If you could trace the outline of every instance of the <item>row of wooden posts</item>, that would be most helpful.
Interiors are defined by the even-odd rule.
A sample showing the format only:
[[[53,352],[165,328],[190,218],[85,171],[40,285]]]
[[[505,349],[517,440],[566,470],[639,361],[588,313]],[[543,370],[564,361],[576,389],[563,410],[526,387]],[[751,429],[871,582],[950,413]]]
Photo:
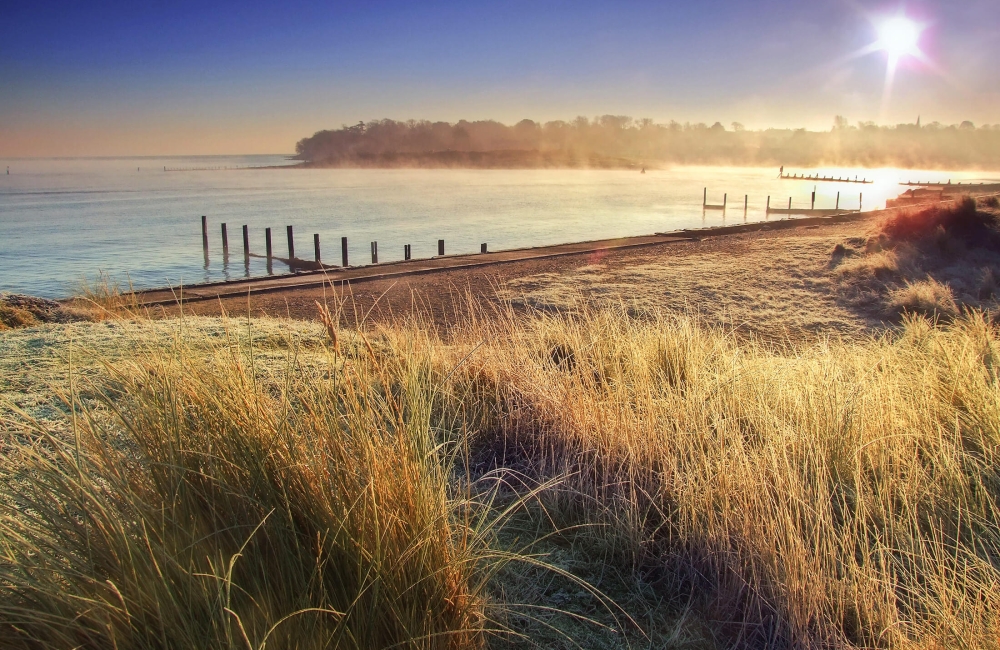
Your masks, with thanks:
[[[286,230],[289,262],[296,260],[294,244],[293,226],[287,225]],[[248,224],[242,226],[244,257],[248,262],[251,255]],[[202,235],[204,252],[207,259],[209,248],[209,241],[207,216],[202,216]],[[272,232],[268,226],[265,230],[265,242],[266,258],[270,261],[273,257]],[[229,256],[229,244],[227,223],[221,223],[221,229],[223,252],[225,256]],[[342,267],[349,267],[348,242],[348,237],[341,237]],[[322,264],[319,233],[313,233],[314,257],[315,263]],[[371,241],[371,259],[373,264],[378,264],[378,241]],[[445,256],[445,240],[440,238],[437,242],[437,256]],[[404,244],[404,260],[412,259],[412,244]],[[487,243],[481,243],[480,253],[488,253]]]
[[[721,210],[725,211],[727,207],[728,194],[724,192],[724,196],[722,204],[707,204],[707,186],[703,191],[703,210]],[[815,189],[811,194],[811,205],[808,211],[815,211],[816,195]],[[863,193],[859,193],[859,206],[857,210],[850,209],[844,211],[857,212],[862,211]],[[770,208],[771,197],[767,196],[766,213],[774,212],[779,210]],[[835,206],[832,210],[840,210],[840,194],[839,190],[837,193]],[[788,212],[792,211],[792,197],[789,197],[787,210],[781,209],[780,212]],[[748,209],[748,195],[744,196],[744,216],[746,216]],[[823,212],[828,212],[830,209],[819,209]],[[801,211],[805,212],[807,211],[804,207]]]

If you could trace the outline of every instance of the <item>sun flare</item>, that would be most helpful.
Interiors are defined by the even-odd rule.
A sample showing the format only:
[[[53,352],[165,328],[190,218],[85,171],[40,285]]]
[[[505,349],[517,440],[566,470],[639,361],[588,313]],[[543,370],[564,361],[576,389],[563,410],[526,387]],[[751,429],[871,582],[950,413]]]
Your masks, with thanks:
[[[887,52],[891,57],[896,58],[908,55],[919,55],[919,38],[922,30],[920,25],[905,17],[900,16],[887,19],[879,28],[879,40],[877,44],[879,48]]]

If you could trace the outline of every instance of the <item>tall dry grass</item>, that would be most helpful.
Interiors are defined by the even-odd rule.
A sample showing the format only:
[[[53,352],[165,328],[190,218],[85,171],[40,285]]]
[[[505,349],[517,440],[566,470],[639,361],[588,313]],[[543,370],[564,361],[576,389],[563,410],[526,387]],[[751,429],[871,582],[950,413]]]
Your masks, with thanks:
[[[461,372],[473,402],[493,406],[481,426],[482,446],[504,452],[498,461],[539,478],[565,477],[558,487],[544,491],[541,501],[559,526],[591,525],[592,541],[655,580],[664,598],[694,603],[722,647],[997,647],[1000,633],[1000,477],[997,453],[1000,448],[1000,342],[995,328],[977,314],[940,328],[921,318],[908,318],[898,335],[861,343],[829,341],[779,350],[676,318],[645,323],[605,313],[483,325],[470,338],[486,341]]]
[[[72,409],[66,429],[29,419],[4,423],[4,455],[0,467],[0,630],[3,648],[463,648],[481,645],[487,612],[483,590],[490,564],[478,508],[451,485],[453,451],[436,438],[431,423],[432,384],[423,367],[400,356],[381,355],[358,342],[309,373],[290,358],[286,368],[260,368],[251,346],[190,347],[181,340],[152,342],[128,359],[108,367],[109,380],[85,387],[105,403],[107,411],[81,409],[76,387],[64,397]]]
[[[633,319],[622,313],[580,311],[572,315],[477,313],[444,337],[415,321],[368,332],[339,332],[330,365],[307,372],[262,372],[249,350],[225,346],[209,356],[177,344],[114,366],[110,416],[77,414],[74,438],[37,427],[7,438],[0,492],[4,513],[0,529],[0,625],[22,647],[412,647],[463,647],[483,643],[491,605],[504,592],[496,577],[496,510],[531,493],[547,521],[656,592],[663,610],[692,612],[717,647],[997,648],[1000,631],[1000,383],[1000,337],[988,318],[972,312],[944,326],[911,315],[895,333],[865,341],[767,344],[679,317]],[[503,485],[500,501],[472,499],[479,474]]]

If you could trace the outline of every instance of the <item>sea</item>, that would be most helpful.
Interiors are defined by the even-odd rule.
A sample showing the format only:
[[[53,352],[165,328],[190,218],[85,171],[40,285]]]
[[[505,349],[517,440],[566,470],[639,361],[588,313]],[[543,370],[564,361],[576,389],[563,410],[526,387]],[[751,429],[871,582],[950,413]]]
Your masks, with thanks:
[[[292,225],[296,258],[314,259],[314,235],[319,234],[322,262],[341,264],[341,237],[348,237],[350,265],[371,264],[371,242],[377,242],[379,263],[400,260],[408,243],[415,258],[436,256],[438,240],[444,239],[446,254],[477,253],[484,242],[490,251],[763,221],[768,197],[773,207],[810,207],[814,191],[816,208],[839,207],[875,209],[905,189],[900,182],[996,182],[1000,173],[836,168],[785,169],[789,172],[875,180],[872,184],[780,180],[777,168],[671,166],[644,170],[567,170],[299,169],[289,155],[236,156],[0,159],[0,290],[52,298],[68,297],[105,277],[121,286],[139,289],[266,275],[265,228],[271,228],[275,257],[288,258],[286,228]],[[252,256],[244,262],[242,227],[247,225]],[[727,211],[701,210],[705,192],[709,204],[727,203]],[[202,247],[202,216],[206,217],[209,245],[207,256]],[[223,254],[221,224],[228,228],[229,256]],[[274,261],[269,272],[279,274],[291,271],[286,264]]]

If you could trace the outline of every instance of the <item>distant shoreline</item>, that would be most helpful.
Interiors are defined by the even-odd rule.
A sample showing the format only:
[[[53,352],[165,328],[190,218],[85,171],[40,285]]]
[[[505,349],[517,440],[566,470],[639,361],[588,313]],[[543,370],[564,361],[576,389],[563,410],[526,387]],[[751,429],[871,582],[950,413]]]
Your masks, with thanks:
[[[303,168],[366,168],[383,169],[406,168],[462,169],[611,169],[627,170],[656,169],[657,165],[629,158],[597,155],[580,155],[558,151],[515,150],[469,151],[443,150],[445,151],[411,152],[359,153],[348,157],[318,161],[304,160],[288,167]]]

